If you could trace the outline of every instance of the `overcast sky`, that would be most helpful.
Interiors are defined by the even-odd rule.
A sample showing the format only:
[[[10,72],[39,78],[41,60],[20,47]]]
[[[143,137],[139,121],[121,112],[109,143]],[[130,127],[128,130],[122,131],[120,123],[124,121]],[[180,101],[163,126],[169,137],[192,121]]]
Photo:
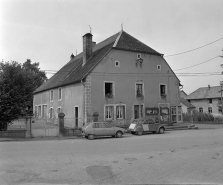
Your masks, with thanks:
[[[165,58],[180,80],[184,91],[189,94],[200,87],[213,86],[218,86],[220,81],[223,81],[223,75],[219,75],[223,70],[220,65],[223,64],[223,58],[219,57],[223,52],[223,0],[37,0],[33,1],[29,0],[0,0],[0,60],[9,61],[13,60],[22,63],[29,59],[35,62],[39,62],[41,70],[58,70],[69,61],[70,55],[82,52],[82,36],[89,31],[89,24],[92,27],[93,39],[97,43],[120,31],[123,22],[123,30],[147,45],[166,56],[180,53],[191,50],[206,45],[207,46],[184,54],[166,57]],[[203,62],[203,64],[183,70],[177,70],[198,64]],[[202,73],[202,75],[191,76],[191,73]],[[189,73],[190,76],[185,76],[181,73]],[[48,72],[48,77],[52,76]]]

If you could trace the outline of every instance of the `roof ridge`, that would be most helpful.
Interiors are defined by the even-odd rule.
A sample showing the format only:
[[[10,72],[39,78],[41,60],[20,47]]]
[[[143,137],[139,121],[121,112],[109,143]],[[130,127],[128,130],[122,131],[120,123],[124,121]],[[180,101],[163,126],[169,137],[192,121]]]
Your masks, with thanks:
[[[123,31],[122,29],[119,33],[118,37],[117,37],[115,42],[113,46],[113,47],[117,47],[116,46],[123,32]]]

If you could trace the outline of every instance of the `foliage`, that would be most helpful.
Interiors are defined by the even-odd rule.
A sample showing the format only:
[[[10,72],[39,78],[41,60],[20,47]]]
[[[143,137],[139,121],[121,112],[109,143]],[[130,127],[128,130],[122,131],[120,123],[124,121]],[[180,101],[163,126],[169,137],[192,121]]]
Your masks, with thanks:
[[[0,62],[0,113],[1,111],[0,118],[0,130],[7,130],[7,124],[18,118],[27,114],[26,110],[28,106],[29,113],[33,113],[32,112],[33,92],[47,79],[45,72],[39,70],[39,63],[34,63],[32,64],[31,60],[27,59],[26,63],[21,64],[15,61],[9,62],[3,62],[5,61]]]
[[[219,115],[217,115],[209,113],[205,113],[199,112],[196,110],[194,110],[191,114],[189,113],[183,113],[183,120],[186,121],[192,121],[193,118],[193,121],[202,122],[209,121],[213,121],[211,122],[215,121],[216,122],[221,121],[223,120],[223,116]]]

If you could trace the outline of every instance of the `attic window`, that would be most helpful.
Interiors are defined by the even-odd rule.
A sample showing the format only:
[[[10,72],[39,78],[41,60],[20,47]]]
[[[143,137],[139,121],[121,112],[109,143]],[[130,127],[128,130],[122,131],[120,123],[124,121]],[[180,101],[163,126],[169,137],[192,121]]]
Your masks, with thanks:
[[[137,53],[137,59],[140,59],[141,58],[141,54]]]
[[[157,65],[157,70],[161,70],[161,65]]]
[[[115,67],[120,67],[120,62],[119,61],[115,61]]]

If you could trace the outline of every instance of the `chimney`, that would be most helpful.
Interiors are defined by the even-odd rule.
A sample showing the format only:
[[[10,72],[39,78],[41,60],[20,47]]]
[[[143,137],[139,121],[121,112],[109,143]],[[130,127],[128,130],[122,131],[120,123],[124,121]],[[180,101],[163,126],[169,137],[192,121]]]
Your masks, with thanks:
[[[71,61],[74,57],[73,52],[70,57],[70,59]]]
[[[84,66],[89,58],[91,57],[92,51],[92,36],[94,36],[90,33],[88,33],[84,35],[83,38],[83,62],[82,66]]]
[[[208,85],[208,89],[210,89],[210,85]]]

